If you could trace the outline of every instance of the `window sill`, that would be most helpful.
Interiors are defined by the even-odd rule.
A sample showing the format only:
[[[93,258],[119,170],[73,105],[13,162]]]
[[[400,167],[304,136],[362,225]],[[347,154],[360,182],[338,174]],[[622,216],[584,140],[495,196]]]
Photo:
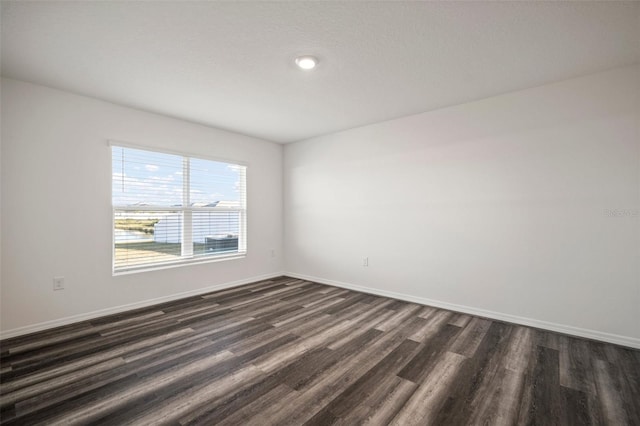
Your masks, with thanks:
[[[134,274],[144,272],[148,272],[181,267],[202,264],[209,263],[213,263],[232,260],[242,259],[246,257],[246,252],[235,253],[207,258],[188,259],[152,265],[148,265],[134,266],[112,271],[112,276],[117,276]]]

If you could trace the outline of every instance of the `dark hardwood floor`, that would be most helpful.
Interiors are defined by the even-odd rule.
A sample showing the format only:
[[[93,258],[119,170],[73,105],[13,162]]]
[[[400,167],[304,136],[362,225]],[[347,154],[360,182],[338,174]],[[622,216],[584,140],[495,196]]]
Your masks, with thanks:
[[[640,425],[640,351],[327,286],[284,277],[1,341],[1,424],[124,424],[327,425],[331,424],[414,425]]]

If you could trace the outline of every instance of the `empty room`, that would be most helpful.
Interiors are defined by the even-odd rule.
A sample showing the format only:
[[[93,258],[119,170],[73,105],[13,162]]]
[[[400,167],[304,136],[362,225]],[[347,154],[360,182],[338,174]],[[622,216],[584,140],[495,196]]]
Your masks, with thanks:
[[[640,1],[9,1],[1,0],[0,278],[0,424],[5,425],[640,425]]]

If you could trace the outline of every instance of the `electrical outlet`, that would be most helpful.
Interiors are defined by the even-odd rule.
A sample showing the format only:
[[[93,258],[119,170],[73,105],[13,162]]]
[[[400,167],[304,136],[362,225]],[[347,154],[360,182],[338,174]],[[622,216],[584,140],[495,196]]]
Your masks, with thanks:
[[[272,258],[275,258],[276,256],[276,250],[272,248],[271,250],[270,248],[270,254]]]
[[[54,291],[58,290],[62,290],[65,288],[64,283],[64,277],[54,277],[53,280],[53,289]]]
[[[364,267],[368,267],[369,265],[369,261],[368,257],[364,257],[363,260],[363,265]]]

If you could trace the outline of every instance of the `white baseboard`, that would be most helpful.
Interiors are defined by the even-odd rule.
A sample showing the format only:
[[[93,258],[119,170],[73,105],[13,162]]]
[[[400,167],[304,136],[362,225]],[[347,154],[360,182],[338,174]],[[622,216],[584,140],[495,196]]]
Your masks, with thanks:
[[[235,281],[206,287],[188,291],[132,303],[85,313],[25,326],[0,332],[0,340],[32,333],[87,320],[131,310],[180,299],[243,285],[282,276],[285,274],[280,272],[257,276]]]
[[[615,344],[640,349],[640,339],[624,336],[523,317],[491,311],[424,298],[406,294],[356,285],[324,278],[289,272],[278,272],[206,287],[152,299],[71,316],[12,329],[0,332],[0,340],[32,333],[61,326],[135,309],[147,307],[157,304],[230,288],[285,275],[291,277],[320,283],[370,294],[402,300],[468,314],[542,329]]]
[[[555,323],[523,317],[466,306],[449,303],[415,296],[351,284],[333,280],[290,272],[285,272],[284,275],[295,278],[306,280],[361,292],[440,308],[481,317],[552,331],[579,337],[640,349],[640,339],[636,338],[612,334]]]

